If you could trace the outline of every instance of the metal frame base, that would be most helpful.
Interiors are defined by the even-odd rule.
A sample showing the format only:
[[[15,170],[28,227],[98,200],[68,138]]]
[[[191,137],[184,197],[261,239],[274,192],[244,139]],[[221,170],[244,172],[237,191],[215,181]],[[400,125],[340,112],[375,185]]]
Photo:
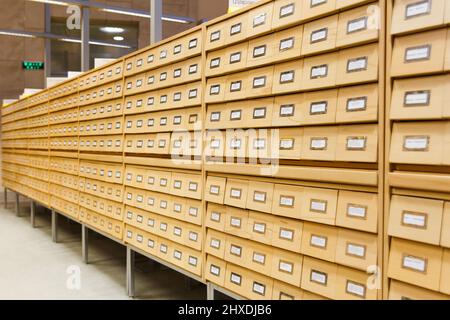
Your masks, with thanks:
[[[215,300],[215,291],[221,292],[223,294],[235,300],[246,300],[246,299],[237,294],[234,293],[226,289],[220,287],[211,282],[207,282],[207,300]]]

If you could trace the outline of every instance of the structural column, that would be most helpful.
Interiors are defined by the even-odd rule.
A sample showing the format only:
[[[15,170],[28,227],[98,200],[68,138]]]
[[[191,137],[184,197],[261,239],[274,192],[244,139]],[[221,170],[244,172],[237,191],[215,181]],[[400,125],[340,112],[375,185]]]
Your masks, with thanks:
[[[162,40],[162,11],[163,7],[162,0],[150,0],[150,13],[151,17],[150,22],[150,44],[154,44]]]
[[[90,11],[89,7],[82,7],[82,11],[81,32],[81,71],[84,72],[88,71],[90,68],[90,49],[89,45],[90,39]]]

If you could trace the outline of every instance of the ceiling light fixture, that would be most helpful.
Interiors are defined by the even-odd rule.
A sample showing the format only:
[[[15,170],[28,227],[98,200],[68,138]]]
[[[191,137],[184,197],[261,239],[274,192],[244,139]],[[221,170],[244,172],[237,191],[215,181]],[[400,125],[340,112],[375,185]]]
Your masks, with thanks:
[[[89,43],[90,45],[94,45],[110,47],[123,48],[127,49],[131,49],[131,46],[123,45],[116,44],[103,42],[97,41],[90,41]],[[77,43],[81,44],[82,42],[81,40],[77,39],[66,38],[62,38],[58,40],[72,43]]]
[[[106,33],[122,33],[126,30],[124,28],[118,27],[111,27],[105,26],[107,27],[101,27],[100,30]]]
[[[30,34],[13,31],[1,31],[0,29],[0,35],[16,36],[23,37],[31,38],[35,38],[35,36]]]
[[[124,41],[124,37],[120,36],[115,36],[112,38],[116,41]]]
[[[37,2],[49,4],[59,5],[64,6],[68,6],[69,4],[68,2],[52,0],[30,0],[33,2]]]

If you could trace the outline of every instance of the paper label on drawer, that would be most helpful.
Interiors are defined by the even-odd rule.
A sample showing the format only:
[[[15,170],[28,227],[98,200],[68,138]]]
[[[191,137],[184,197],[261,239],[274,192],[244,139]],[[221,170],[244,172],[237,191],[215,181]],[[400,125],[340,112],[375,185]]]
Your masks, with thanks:
[[[260,46],[254,47],[253,52],[253,58],[255,58],[260,57],[265,55],[266,53],[267,46],[266,45],[262,45]]]
[[[216,41],[220,39],[220,31],[216,31],[212,33],[211,32],[210,41],[212,42]]]
[[[426,271],[427,263],[428,262],[424,259],[407,255],[403,257],[402,266],[405,268],[417,271],[422,272],[422,273]]]
[[[180,204],[176,204],[178,203],[174,204],[174,211],[178,213],[180,213],[182,210],[182,205]]]
[[[279,113],[280,117],[287,117],[292,116],[294,115],[294,111],[295,109],[294,105],[283,105],[281,106],[280,107],[280,111]]]
[[[347,32],[348,34],[364,30],[368,29],[367,28],[368,17],[363,17],[361,18],[349,21],[347,24]]]
[[[232,82],[230,86],[230,91],[233,92],[239,91],[241,90],[242,82],[243,81],[234,81],[236,82]]]
[[[188,48],[191,49],[196,48],[197,46],[198,41],[197,39],[193,39],[189,41],[189,45]]]
[[[210,243],[210,247],[212,247],[218,249],[220,248],[220,242],[221,244],[220,240],[215,239],[211,239]]]
[[[312,32],[310,36],[310,43],[314,43],[326,40],[327,38],[328,32],[328,28],[323,28]]]
[[[280,229],[280,233],[279,236],[281,239],[292,240],[293,240],[294,232],[294,231],[286,229]]]
[[[289,207],[293,207],[294,203],[294,197],[288,196],[280,196],[279,205],[282,206]]]
[[[254,139],[253,142],[253,148],[254,150],[258,150],[265,149],[266,145],[266,140],[264,139]]]
[[[241,52],[237,52],[230,55],[230,64],[237,63],[241,61]]]
[[[425,213],[403,211],[402,214],[402,225],[418,228],[424,229],[427,225],[427,219],[428,215]]]
[[[424,45],[426,46],[422,46],[410,48],[406,49],[405,56],[405,61],[407,62],[411,62],[427,60],[430,58],[431,50],[431,45]]]
[[[148,240],[148,244],[147,242],[148,247],[153,248],[154,248],[155,244],[156,243],[152,240]]]
[[[348,204],[347,209],[347,216],[365,219],[367,214],[367,207],[353,204]]]
[[[128,67],[125,69],[130,70],[132,69],[132,63],[128,63],[127,66]]]
[[[294,37],[289,37],[291,38],[284,39],[280,41],[279,50],[280,51],[285,51],[293,48],[294,46],[294,41],[295,43]]]
[[[220,57],[216,58],[215,58],[210,61],[210,67],[211,69],[216,68],[220,66],[220,59],[221,61]]]
[[[213,184],[210,188],[210,194],[218,195],[219,193],[220,187],[218,186],[214,186]]]
[[[131,220],[133,217],[133,213],[132,212],[128,212],[127,214],[127,218]]]
[[[163,200],[161,200],[160,203],[160,208],[165,209],[167,208],[167,201]]]
[[[253,292],[255,292],[256,293],[264,296],[265,294],[266,286],[262,284],[255,282],[253,284]]]
[[[311,138],[310,149],[313,150],[325,150],[327,147],[327,139],[325,138]]]
[[[310,115],[325,114],[327,113],[327,109],[328,103],[327,101],[322,101],[320,102],[314,102],[310,104]]]
[[[279,17],[282,18],[289,16],[293,14],[295,10],[295,5],[296,4],[293,3],[283,6],[280,8]]]
[[[431,1],[429,0],[425,0],[427,1],[422,1],[410,4],[406,6],[405,11],[405,16],[407,19],[412,18],[418,16],[425,15],[430,13],[431,5]]]
[[[232,254],[237,256],[241,256],[241,247],[235,246],[236,245],[231,245],[230,252]]]
[[[327,244],[327,237],[323,237],[315,235],[312,235],[310,239],[310,245],[316,247],[322,248],[326,248]]]
[[[182,256],[182,253],[180,251],[176,250],[175,250],[173,254],[174,258],[178,260],[181,260]]]
[[[155,220],[151,219],[148,219],[147,225],[151,227],[154,227],[155,223]]]
[[[263,107],[259,108],[255,108],[253,111],[253,118],[256,119],[261,119],[266,117],[266,107]]]
[[[315,66],[311,68],[310,78],[313,79],[319,78],[326,77],[328,73],[328,65],[322,65],[320,66]]]
[[[174,55],[175,54],[177,54],[181,53],[182,49],[182,46],[180,45],[176,45],[173,50]]]
[[[189,92],[189,99],[196,98],[197,96],[198,90],[196,89],[191,89]]]
[[[167,231],[167,224],[165,223],[160,223],[160,230],[165,231]]]
[[[346,146],[347,150],[365,150],[366,148],[367,137],[348,137],[347,139]]]
[[[357,283],[351,281],[347,281],[346,288],[346,292],[361,297],[365,297],[366,292],[366,288],[365,285]]]
[[[178,78],[181,77],[182,72],[181,69],[175,69],[174,72],[173,76],[174,78]]]
[[[160,103],[166,103],[167,101],[167,95],[162,95],[160,98]]]
[[[167,74],[168,73],[164,72],[160,74],[160,81],[165,81],[167,78]]]
[[[193,192],[197,191],[198,187],[198,184],[194,182],[190,182],[189,185],[189,191],[195,191]]]
[[[148,97],[147,104],[148,106],[149,104],[149,106],[154,104],[154,99],[155,98],[151,97],[149,99]]]
[[[282,139],[280,140],[280,144],[279,146],[280,150],[292,150],[294,147],[294,139],[290,138],[291,139]]]
[[[260,254],[260,253],[255,252],[254,251],[252,260],[257,263],[265,265],[263,264],[265,264],[265,260],[266,256],[264,254]]]
[[[198,239],[198,234],[194,232],[190,231],[192,232],[189,232],[189,239],[192,241],[196,242]]]
[[[431,91],[427,90],[423,91],[406,92],[405,95],[404,102],[404,106],[408,107],[423,106],[429,106],[431,94]]]
[[[210,121],[212,122],[219,121],[221,116],[221,113],[219,112],[212,112],[210,116]]]
[[[219,276],[220,274],[220,268],[214,265],[211,265],[210,268],[210,273],[214,275]]]
[[[235,111],[231,111],[230,116],[230,120],[240,120],[241,118],[241,112],[242,114],[241,110],[233,110]]]
[[[325,285],[327,284],[327,275],[328,274],[313,270],[312,269],[310,276],[310,281]]]
[[[155,199],[153,198],[148,198],[147,204],[151,206],[153,206],[155,202]]]
[[[160,247],[160,251],[163,253],[167,253],[167,246],[163,244],[161,244]]]
[[[189,215],[196,217],[198,216],[198,209],[193,207],[190,207],[188,213],[189,211]]]
[[[210,87],[210,94],[213,95],[218,95],[220,92],[220,85],[214,85]]]
[[[289,83],[294,81],[295,75],[295,71],[291,70],[293,71],[282,72],[280,75],[280,82],[281,84],[285,83]]]
[[[312,199],[310,203],[310,211],[318,212],[321,213],[325,213],[327,208],[327,201],[322,200],[318,200]]]
[[[165,59],[167,56],[167,50],[162,50],[160,53],[160,59]]]
[[[159,143],[159,148],[164,148],[166,145],[166,140],[160,140]]]
[[[143,217],[140,215],[138,215],[136,220],[137,220],[138,223],[142,223],[143,221]]]
[[[198,67],[198,65],[196,64],[192,65],[189,68],[188,74],[189,73],[191,75],[197,73]]]
[[[231,25],[230,31],[230,35],[234,35],[240,33],[242,28],[242,24],[241,23],[237,23],[239,24],[236,24],[232,26]]]
[[[127,194],[127,199],[130,200],[132,199],[132,194],[130,193]]]
[[[358,257],[362,258],[365,257],[366,252],[366,248],[365,246],[349,243],[348,242],[346,249],[346,254],[349,255]]]
[[[211,220],[217,222],[221,221],[220,220],[220,213],[218,212],[211,212]]]
[[[326,0],[310,0],[310,6],[311,8],[319,5],[325,4],[328,1]]]
[[[263,13],[258,15],[253,18],[253,27],[256,27],[265,24],[266,20],[267,13]]]
[[[241,285],[241,276],[238,275],[234,273],[231,273],[230,281],[235,284],[240,285]]]
[[[219,149],[220,147],[220,140],[216,139],[212,139],[210,143],[211,150],[212,149]]]
[[[133,234],[131,231],[127,231],[127,237],[131,239]]]
[[[175,116],[173,120],[173,124],[177,125],[180,124],[181,124],[182,118],[181,116]]]
[[[234,227],[240,228],[241,226],[241,219],[239,218],[234,218],[232,217],[230,221],[230,225]]]
[[[288,262],[280,261],[279,264],[279,271],[284,271],[282,272],[290,273],[290,275],[293,271],[293,264]]]
[[[164,186],[163,187],[167,186],[168,180],[164,178],[160,179],[160,186]]]
[[[348,60],[347,65],[347,72],[351,73],[352,72],[357,72],[365,70],[367,70],[368,57],[360,57],[360,58],[352,59]]]
[[[147,83],[149,84],[153,84],[155,80],[154,76],[150,76],[149,78],[148,76],[148,80]]]
[[[427,136],[408,136],[404,138],[404,142],[403,146],[405,151],[426,151],[428,150],[429,142],[429,137]]]
[[[266,202],[266,193],[264,192],[255,191],[254,194],[253,199],[255,202],[259,202],[264,203]]]
[[[141,87],[142,85],[142,80],[137,80],[136,85],[136,87]]]
[[[253,227],[253,231],[254,231],[258,233],[264,234],[266,230],[266,225],[262,223],[255,223]]]
[[[137,235],[137,242],[142,243],[143,240],[143,236],[141,235]]]
[[[181,228],[177,227],[174,227],[174,232],[173,230],[174,235],[179,236],[181,236],[182,232]]]
[[[346,109],[347,112],[361,111],[366,110],[367,104],[367,97],[361,97],[357,98],[352,98],[347,100],[347,104]]]
[[[264,87],[266,84],[266,76],[263,76],[259,77],[255,77],[253,80],[253,88],[257,88]]]
[[[143,196],[142,195],[138,195],[136,198],[137,202],[138,202],[142,203],[143,201]]]

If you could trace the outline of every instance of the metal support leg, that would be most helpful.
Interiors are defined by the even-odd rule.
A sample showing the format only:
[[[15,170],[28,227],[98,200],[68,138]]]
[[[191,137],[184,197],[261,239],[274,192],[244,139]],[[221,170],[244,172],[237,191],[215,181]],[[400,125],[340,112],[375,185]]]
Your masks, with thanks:
[[[82,225],[82,259],[85,264],[88,264],[88,253],[89,235],[89,230],[83,223]]]
[[[19,193],[16,192],[16,203],[15,201],[16,205],[15,203],[16,209],[16,213],[17,217],[20,217],[20,197]]]
[[[57,226],[58,222],[58,215],[54,209],[52,209],[52,238],[53,242],[57,243],[58,241],[58,230]]]
[[[4,190],[4,208],[7,209],[7,194],[8,190],[6,187]]]
[[[32,199],[31,201],[31,212],[30,216],[31,224],[32,228],[35,228],[35,224],[36,208],[36,204]]]
[[[127,249],[127,254],[126,275],[126,279],[127,295],[132,298],[135,297],[135,253],[132,249],[127,246],[126,251]]]
[[[214,300],[214,287],[212,283],[208,282],[207,285],[207,300]]]

